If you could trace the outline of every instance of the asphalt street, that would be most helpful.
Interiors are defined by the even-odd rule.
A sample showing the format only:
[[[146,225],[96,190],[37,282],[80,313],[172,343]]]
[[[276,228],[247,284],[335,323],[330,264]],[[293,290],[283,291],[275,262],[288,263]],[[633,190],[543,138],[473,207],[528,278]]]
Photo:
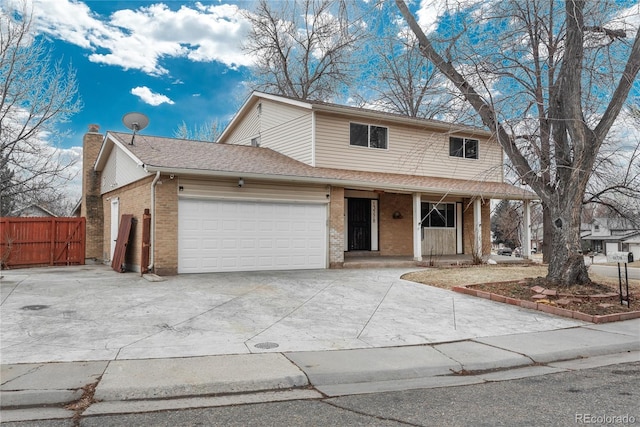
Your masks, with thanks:
[[[640,362],[573,371],[513,380],[464,386],[367,394],[332,398],[267,403],[135,414],[124,414],[82,417],[76,425],[73,420],[2,423],[10,427],[42,426],[47,427],[77,426],[93,427],[139,426],[143,427],[206,426],[248,427],[253,426],[392,426],[493,426],[538,425],[542,426],[595,425],[630,425],[640,423],[640,384],[638,380],[640,373]]]

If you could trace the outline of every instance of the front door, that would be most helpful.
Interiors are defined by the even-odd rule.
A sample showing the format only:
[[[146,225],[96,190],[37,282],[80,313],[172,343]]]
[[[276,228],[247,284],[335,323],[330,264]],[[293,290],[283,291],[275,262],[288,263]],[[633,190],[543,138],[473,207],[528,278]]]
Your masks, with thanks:
[[[371,251],[371,200],[359,198],[348,198],[348,247],[349,251],[356,251],[360,250]]]
[[[113,258],[115,251],[119,228],[119,199],[114,197],[111,201],[111,224],[110,235],[111,239],[110,252],[110,260],[113,260]]]

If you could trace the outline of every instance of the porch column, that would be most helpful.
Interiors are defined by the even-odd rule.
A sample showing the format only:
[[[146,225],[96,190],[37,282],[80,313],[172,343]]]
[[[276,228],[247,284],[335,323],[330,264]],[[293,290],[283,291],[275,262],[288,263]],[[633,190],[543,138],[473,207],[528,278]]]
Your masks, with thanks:
[[[481,214],[482,200],[479,198],[475,198],[473,204],[474,202],[474,245],[473,250],[475,254],[479,257],[483,256],[482,249],[482,218]]]
[[[420,193],[413,193],[413,261],[422,261],[422,247],[421,206],[421,197]]]
[[[530,258],[531,242],[531,219],[530,215],[531,211],[530,200],[523,200],[523,222],[524,220],[523,229],[523,241],[521,242],[522,248],[522,255],[524,259]]]

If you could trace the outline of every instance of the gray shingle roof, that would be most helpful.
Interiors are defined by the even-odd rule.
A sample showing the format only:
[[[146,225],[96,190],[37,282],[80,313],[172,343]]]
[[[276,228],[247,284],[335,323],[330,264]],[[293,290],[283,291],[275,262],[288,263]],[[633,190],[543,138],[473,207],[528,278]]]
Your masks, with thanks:
[[[267,148],[227,144],[222,144],[140,135],[136,135],[134,145],[129,145],[132,135],[128,133],[110,132],[108,133],[145,165],[148,170],[175,173],[215,176],[235,174],[239,176],[262,176],[266,179],[287,179],[293,181],[303,181],[377,189],[388,189],[400,191],[432,192],[471,196],[481,196],[489,198],[527,199],[538,199],[534,193],[505,183],[486,181],[476,181],[424,176],[360,171],[313,167]]]

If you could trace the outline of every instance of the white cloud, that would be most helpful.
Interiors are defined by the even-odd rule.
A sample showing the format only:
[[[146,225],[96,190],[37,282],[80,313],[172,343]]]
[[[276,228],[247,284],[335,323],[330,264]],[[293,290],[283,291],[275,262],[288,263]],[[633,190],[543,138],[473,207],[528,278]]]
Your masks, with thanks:
[[[94,62],[117,66],[127,69],[137,69],[151,75],[168,74],[168,70],[161,65],[161,59],[181,57],[197,62],[218,61],[230,67],[251,65],[251,58],[243,54],[240,45],[251,25],[242,17],[238,6],[225,4],[207,6],[197,3],[192,7],[184,5],[177,10],[171,10],[166,4],[158,3],[136,9],[120,9],[107,18],[94,12],[83,2],[76,0],[31,0],[33,4],[34,18],[39,31],[55,38],[63,40],[91,51],[89,59]]]
[[[495,0],[458,0],[455,2],[451,2],[440,0],[421,0],[420,5],[416,13],[418,23],[425,32],[429,33],[437,30],[438,21],[445,13],[449,13],[463,11],[467,10],[473,12],[472,16],[479,18],[483,10],[488,8]]]
[[[144,86],[139,86],[131,89],[130,93],[137,96],[144,102],[148,104],[153,106],[157,106],[166,103],[172,105],[175,103],[171,99],[164,95],[152,92],[148,87]]]

